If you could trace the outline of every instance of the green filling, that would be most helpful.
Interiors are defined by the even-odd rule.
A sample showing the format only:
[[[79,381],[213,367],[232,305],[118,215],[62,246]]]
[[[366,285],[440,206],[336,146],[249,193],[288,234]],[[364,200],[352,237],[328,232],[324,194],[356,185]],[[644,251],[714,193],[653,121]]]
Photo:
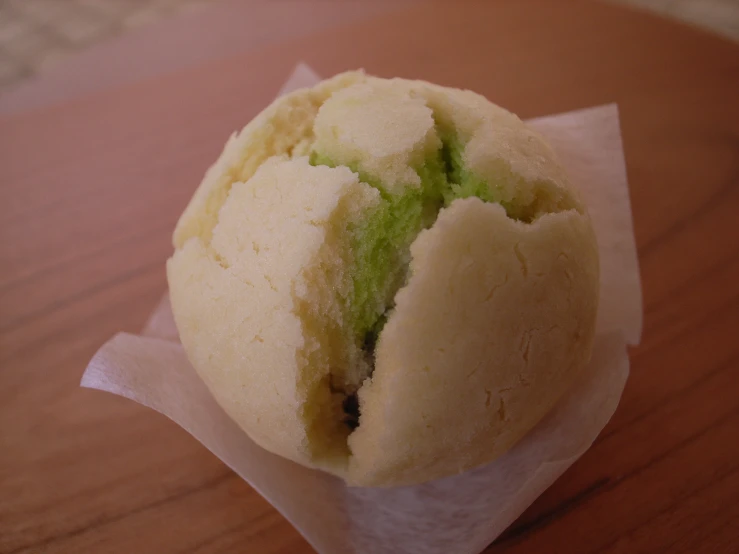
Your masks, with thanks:
[[[453,135],[442,141],[441,157],[443,161],[448,185],[443,191],[445,205],[449,205],[454,199],[460,198],[477,197],[487,202],[492,202],[496,201],[493,193],[487,183],[466,169],[462,159],[463,146],[457,137]]]
[[[391,194],[376,177],[364,173],[355,163],[347,166],[358,174],[360,180],[379,190],[381,201],[360,223],[351,229],[351,246],[354,257],[351,292],[346,304],[346,317],[359,348],[363,349],[371,361],[375,344],[392,308],[395,294],[405,284],[410,258],[410,246],[419,233],[433,224],[441,208],[458,198],[477,197],[486,202],[500,202],[508,212],[510,208],[496,197],[496,189],[467,170],[463,162],[463,143],[453,134],[442,135],[442,148],[415,169],[421,180],[420,187],[407,186],[401,194]],[[314,151],[310,157],[311,165],[338,166],[328,157]]]
[[[536,211],[536,206],[510,202],[503,199],[499,186],[495,183],[482,179],[467,168],[463,161],[464,146],[457,136],[451,132],[442,137],[442,143],[441,156],[444,163],[448,187],[443,191],[445,207],[449,205],[453,200],[472,197],[476,197],[486,202],[497,203],[503,207],[510,218],[526,222],[532,222]],[[500,171],[501,182],[506,179],[514,178],[507,166],[501,166]]]

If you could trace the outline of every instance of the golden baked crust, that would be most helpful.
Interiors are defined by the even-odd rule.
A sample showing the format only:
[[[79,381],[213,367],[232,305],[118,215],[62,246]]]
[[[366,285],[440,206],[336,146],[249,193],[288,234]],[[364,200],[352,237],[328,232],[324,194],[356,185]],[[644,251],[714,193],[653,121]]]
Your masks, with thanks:
[[[490,462],[511,447],[553,406],[589,359],[594,332],[599,283],[597,250],[589,218],[546,142],[513,115],[476,94],[416,81],[378,79],[352,71],[277,100],[228,142],[219,160],[211,167],[177,225],[174,237],[175,251],[167,266],[172,305],[182,343],[195,369],[229,415],[262,447],[305,465],[325,469],[356,485],[375,486],[409,485],[453,474]],[[358,414],[347,416],[347,403],[358,402]]]

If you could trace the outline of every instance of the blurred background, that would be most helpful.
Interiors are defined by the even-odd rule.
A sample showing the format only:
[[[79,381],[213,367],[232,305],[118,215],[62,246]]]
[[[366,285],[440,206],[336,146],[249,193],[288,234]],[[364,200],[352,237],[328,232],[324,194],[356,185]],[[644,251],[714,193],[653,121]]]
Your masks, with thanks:
[[[0,95],[14,89],[36,74],[51,71],[65,58],[70,55],[130,33],[146,34],[148,26],[155,22],[185,25],[203,18],[217,21],[220,15],[230,11],[241,17],[241,33],[254,35],[249,40],[254,44],[276,38],[264,32],[263,22],[250,21],[246,9],[254,1],[216,0],[0,0]],[[739,41],[739,0],[610,0],[617,3],[627,4],[686,22]],[[334,0],[322,3],[341,7],[341,17],[351,17],[359,12],[370,12],[390,9],[401,2],[358,2]],[[217,50],[233,46],[233,40],[226,36],[209,44],[202,44],[200,55],[219,54]],[[276,18],[286,10],[293,10],[297,2],[286,0],[271,0],[272,4]],[[326,14],[317,14],[316,18],[305,22],[306,26],[332,23]],[[278,27],[270,27],[271,34],[280,33]],[[201,14],[199,18],[192,17],[197,13]]]

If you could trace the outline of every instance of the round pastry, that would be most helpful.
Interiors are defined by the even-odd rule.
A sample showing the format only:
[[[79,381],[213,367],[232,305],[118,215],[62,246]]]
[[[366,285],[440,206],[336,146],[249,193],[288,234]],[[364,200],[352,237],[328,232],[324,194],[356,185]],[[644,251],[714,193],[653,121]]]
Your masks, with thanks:
[[[217,162],[212,166],[181,217],[174,233],[175,253],[166,265],[174,317],[188,358],[223,409],[263,448],[299,463],[331,472],[355,486],[391,486],[415,484],[458,473],[490,462],[513,446],[554,406],[589,360],[594,334],[599,284],[597,247],[588,215],[547,143],[517,117],[475,93],[414,81],[376,78],[351,71],[280,98],[229,140]]]

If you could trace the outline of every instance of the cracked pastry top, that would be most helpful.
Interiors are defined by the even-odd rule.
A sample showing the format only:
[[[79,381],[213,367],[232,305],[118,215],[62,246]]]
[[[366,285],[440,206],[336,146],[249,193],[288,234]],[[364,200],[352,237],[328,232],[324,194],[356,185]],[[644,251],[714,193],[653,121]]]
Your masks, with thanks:
[[[174,316],[187,357],[224,410],[262,447],[304,465],[332,472],[355,486],[410,485],[454,474],[491,462],[514,445],[552,408],[589,360],[594,334],[599,284],[597,247],[588,215],[547,143],[512,114],[474,93],[416,81],[376,78],[352,71],[280,98],[230,139],[180,218],[174,234],[175,252],[166,266]]]

